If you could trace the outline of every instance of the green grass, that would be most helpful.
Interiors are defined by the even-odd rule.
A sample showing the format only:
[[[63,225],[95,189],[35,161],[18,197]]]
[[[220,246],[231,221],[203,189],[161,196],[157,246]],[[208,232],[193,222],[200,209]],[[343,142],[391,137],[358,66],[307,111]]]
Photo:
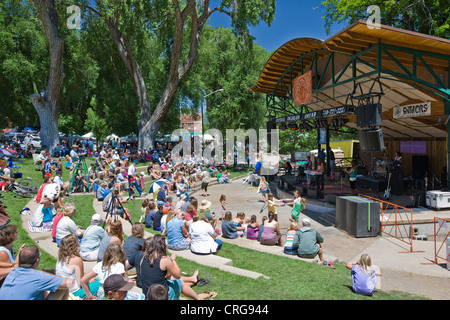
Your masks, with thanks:
[[[195,291],[199,293],[206,290],[219,292],[216,300],[373,300],[422,300],[426,298],[402,292],[390,292],[378,291],[372,298],[352,293],[350,271],[346,269],[344,263],[335,263],[336,269],[332,269],[303,261],[256,251],[237,246],[229,243],[225,243],[219,255],[233,260],[233,266],[258,272],[270,277],[270,279],[262,278],[255,280],[202,265],[181,258],[177,258],[180,269],[189,276],[198,268],[200,277],[211,279],[210,284],[200,288],[194,287]],[[35,243],[29,237],[27,231],[21,227],[22,223],[19,211],[28,204],[29,199],[14,196],[11,192],[7,192],[2,199],[12,220],[11,223],[18,226],[18,239],[14,246],[17,250],[23,242],[30,245]],[[68,201],[73,201],[77,209],[77,213],[74,218],[75,223],[85,228],[89,225],[91,216],[94,212],[92,195],[76,195],[63,200]],[[42,181],[41,173],[33,170],[33,163],[31,159],[23,159],[22,172],[24,177],[30,177],[40,185]],[[131,211],[132,221],[138,221],[140,216],[141,199],[136,199],[124,205]],[[56,259],[43,251],[39,268],[46,269],[55,269]],[[154,233],[160,233],[149,229],[148,231]]]

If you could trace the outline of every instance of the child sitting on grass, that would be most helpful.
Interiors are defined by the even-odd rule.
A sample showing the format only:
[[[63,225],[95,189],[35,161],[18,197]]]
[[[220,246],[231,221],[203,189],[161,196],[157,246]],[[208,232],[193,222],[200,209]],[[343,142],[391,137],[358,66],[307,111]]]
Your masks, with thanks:
[[[381,273],[374,270],[371,266],[371,257],[367,254],[363,254],[358,262],[351,263],[351,262],[346,265],[346,268],[351,270],[352,286],[353,291],[356,293],[368,296],[373,296],[375,287],[377,280],[377,276],[381,276]]]

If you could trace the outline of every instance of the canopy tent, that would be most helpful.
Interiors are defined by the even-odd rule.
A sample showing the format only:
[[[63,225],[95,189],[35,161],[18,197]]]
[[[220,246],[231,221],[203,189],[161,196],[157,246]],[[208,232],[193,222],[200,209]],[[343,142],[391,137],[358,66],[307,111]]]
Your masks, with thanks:
[[[95,139],[94,134],[92,132],[88,132],[90,133],[86,133],[85,135],[81,136],[86,139]]]
[[[120,140],[121,142],[130,141],[137,141],[138,139],[137,135],[133,133],[127,136],[121,137]]]
[[[205,141],[209,141],[214,140],[214,137],[212,135],[208,134],[204,134],[203,136],[203,140]]]
[[[119,139],[119,136],[115,135],[116,134],[112,134],[108,136],[104,139],[108,141],[115,139]]]

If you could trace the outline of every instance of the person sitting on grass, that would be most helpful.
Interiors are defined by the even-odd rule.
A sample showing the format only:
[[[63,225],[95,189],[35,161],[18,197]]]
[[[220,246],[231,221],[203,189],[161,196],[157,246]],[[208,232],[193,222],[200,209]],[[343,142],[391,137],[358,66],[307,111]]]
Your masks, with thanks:
[[[67,300],[69,296],[69,288],[75,285],[73,279],[59,277],[37,269],[39,265],[41,254],[37,246],[33,246],[24,247],[19,253],[19,259],[18,266],[9,273],[0,289],[0,300]]]
[[[177,263],[175,253],[168,257],[166,241],[164,236],[158,234],[153,237],[146,240],[143,251],[138,251],[128,263],[136,268],[137,279],[137,283],[142,289],[142,293],[147,293],[151,285],[156,284],[162,284],[168,291],[168,300],[178,300],[181,293],[188,298],[196,300],[203,300],[203,297],[197,294],[191,287],[198,282],[198,271],[197,269],[191,277],[182,277],[180,268]]]
[[[153,300],[160,301],[169,300],[168,289],[162,285],[160,284],[152,284],[149,288],[147,294],[147,300]]]
[[[58,276],[68,278],[74,281],[75,285],[69,289],[69,292],[75,296],[81,298],[85,298],[87,297],[81,286],[81,279],[84,275],[84,266],[82,258],[80,256],[80,248],[78,240],[76,236],[72,234],[69,234],[62,239],[58,251],[58,259],[56,265],[55,274]],[[91,292],[95,295],[99,287],[99,282],[90,282],[88,285]]]
[[[230,211],[226,211],[228,212],[225,212],[224,218],[222,222],[222,237],[231,239],[235,239],[239,237],[238,231],[239,233],[239,231],[243,232],[245,229],[245,227],[236,227],[233,220],[232,214]]]
[[[346,265],[346,268],[351,270],[352,286],[353,291],[356,293],[368,296],[373,296],[375,287],[377,280],[377,276],[381,276],[380,272],[374,270],[371,265],[371,257],[367,254],[363,254],[360,258],[360,260],[355,262],[351,262]]]
[[[129,290],[130,290],[135,286],[135,282],[126,280],[122,275],[118,274],[112,274],[106,278],[103,284],[104,293],[106,298],[113,300],[125,300],[127,296]]]

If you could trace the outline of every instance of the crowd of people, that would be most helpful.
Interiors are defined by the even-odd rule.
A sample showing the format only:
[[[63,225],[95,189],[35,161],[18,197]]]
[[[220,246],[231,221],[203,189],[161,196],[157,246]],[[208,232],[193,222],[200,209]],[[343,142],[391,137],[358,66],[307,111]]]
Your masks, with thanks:
[[[259,224],[256,215],[247,216],[243,211],[234,215],[227,208],[227,199],[225,194],[218,199],[220,210],[217,214],[209,209],[213,203],[208,200],[208,188],[212,178],[219,183],[232,183],[226,167],[207,165],[192,157],[180,164],[174,164],[167,151],[126,154],[107,145],[94,154],[95,162],[86,176],[78,172],[79,159],[87,154],[84,145],[74,144],[66,158],[65,168],[84,184],[90,186],[96,200],[102,202],[103,211],[111,214],[101,227],[102,217],[97,213],[92,215],[90,224],[86,229],[76,225],[73,219],[77,211],[72,201],[62,201],[70,186],[60,178],[63,170],[60,158],[52,158],[45,150],[40,154],[43,171],[43,183],[36,198],[39,205],[33,214],[32,225],[49,229],[58,250],[56,268],[50,272],[38,272],[40,253],[36,246],[21,247],[15,254],[12,245],[17,238],[15,226],[7,226],[0,230],[0,276],[3,281],[0,291],[0,299],[102,299],[107,298],[116,300],[179,299],[180,295],[197,300],[216,296],[215,291],[198,294],[192,288],[199,282],[198,269],[190,276],[183,276],[176,260],[176,252],[169,255],[168,250],[177,251],[188,250],[197,255],[219,254],[224,244],[221,238],[230,239],[244,238],[259,241],[262,246],[281,246],[285,254],[311,259],[318,257],[321,264],[334,268],[332,262],[325,261],[322,245],[324,239],[311,225],[311,221],[305,217],[300,221],[300,215],[306,206],[306,202],[297,191],[292,199],[274,199],[267,182],[261,178],[260,191],[269,211]],[[135,167],[139,162],[147,162],[146,173],[155,180],[164,179],[164,183],[153,194],[153,199],[148,197],[142,198],[142,215],[140,221],[133,223],[131,235],[125,239],[121,220],[113,218],[117,215],[129,221],[130,216],[123,204],[145,194],[146,188]],[[361,270],[351,265],[355,288],[361,288],[361,278],[366,275],[375,277],[379,275],[370,272],[370,260],[362,257],[358,264],[363,266]],[[292,205],[289,229],[285,235],[281,233],[278,220],[277,207]],[[190,195],[189,191],[198,183],[201,187],[200,200]],[[85,273],[84,261],[95,261],[95,266]],[[144,235],[145,228],[160,232],[146,239]],[[24,284],[32,281],[35,285],[19,290]],[[354,290],[369,295],[367,288]],[[136,285],[142,290],[131,290]],[[123,196],[128,192],[128,198]]]

